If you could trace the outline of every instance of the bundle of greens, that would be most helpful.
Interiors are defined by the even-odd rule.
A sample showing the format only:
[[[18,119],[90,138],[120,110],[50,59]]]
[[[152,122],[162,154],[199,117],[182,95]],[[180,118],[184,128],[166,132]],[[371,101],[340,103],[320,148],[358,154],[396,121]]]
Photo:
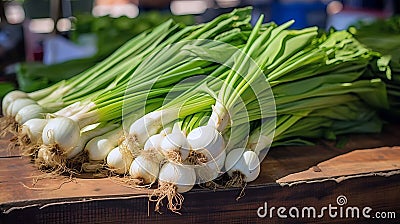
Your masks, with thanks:
[[[45,89],[31,93],[16,91],[9,93],[3,100],[3,126],[15,128],[15,121],[19,123],[18,144],[22,144],[34,158],[37,166],[60,173],[78,166],[86,171],[96,170],[104,165],[115,174],[127,175],[138,185],[151,185],[157,181],[158,185],[149,199],[155,201],[157,212],[166,197],[168,209],[177,213],[182,205],[183,198],[181,194],[192,189],[195,184],[214,181],[225,172],[230,178],[224,186],[242,186],[256,179],[260,172],[260,164],[271,146],[286,144],[305,144],[307,139],[324,138],[333,139],[339,134],[381,131],[382,122],[376,114],[378,108],[388,108],[386,88],[381,79],[365,75],[368,66],[377,54],[359,43],[348,31],[338,31],[320,35],[315,27],[298,30],[289,30],[293,20],[279,26],[273,23],[262,24],[263,16],[259,18],[254,27],[250,25],[251,8],[243,8],[220,16],[208,23],[193,26],[181,27],[169,21],[131,40],[102,62],[71,79],[63,81]]]

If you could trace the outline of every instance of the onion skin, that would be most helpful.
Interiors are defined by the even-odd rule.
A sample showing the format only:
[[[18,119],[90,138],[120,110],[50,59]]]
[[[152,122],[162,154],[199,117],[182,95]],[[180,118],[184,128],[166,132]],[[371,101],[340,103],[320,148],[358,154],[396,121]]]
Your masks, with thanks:
[[[213,111],[209,119],[208,125],[213,127],[219,131],[220,132],[222,132],[226,127],[229,124],[230,120],[229,113],[225,107],[221,102],[217,100],[215,104],[216,105],[211,106]]]
[[[57,170],[64,161],[61,158],[63,157],[59,156],[54,156],[54,153],[49,150],[47,149],[49,148],[45,148],[41,147],[43,148],[39,148],[37,157],[36,162],[39,166],[40,170],[43,166],[43,168],[57,168]]]

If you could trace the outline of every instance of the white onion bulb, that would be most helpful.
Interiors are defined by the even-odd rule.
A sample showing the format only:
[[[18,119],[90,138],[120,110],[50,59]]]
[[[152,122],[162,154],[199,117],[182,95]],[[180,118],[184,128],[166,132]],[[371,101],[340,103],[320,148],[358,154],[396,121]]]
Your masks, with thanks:
[[[110,125],[110,124],[103,127],[101,126],[97,126],[100,124],[91,124],[81,129],[79,144],[72,149],[73,150],[68,151],[67,156],[68,159],[74,157],[83,151],[85,146],[89,141],[90,140],[94,138],[102,135],[106,133],[115,128],[116,125]]]
[[[143,147],[148,138],[153,135],[159,132],[163,125],[163,124],[167,124],[171,122],[175,119],[176,111],[174,110],[162,110],[160,111],[154,111],[147,114],[142,117],[134,122],[130,127],[129,132],[129,138],[134,139],[136,146]],[[132,151],[136,151],[135,149],[131,150]]]
[[[207,156],[208,161],[215,159],[213,158],[218,158],[220,154],[224,151],[224,140],[221,134],[211,125],[201,126],[192,130],[188,135],[187,140],[194,151],[202,153]]]
[[[49,119],[47,123],[43,129],[42,136],[42,144],[38,152],[37,162],[46,167],[60,168],[66,165],[64,160],[67,159],[68,153],[76,147],[80,142],[80,130],[77,123],[68,118],[60,117],[58,118]]]
[[[161,111],[155,111],[148,114],[137,120],[130,126],[129,135],[134,137],[134,138],[137,142],[139,145],[143,146],[146,141],[149,137],[150,136],[155,134],[158,132],[162,125],[161,119],[162,115]]]
[[[68,154],[68,152],[76,147],[80,142],[80,129],[77,123],[69,118],[63,117],[56,117],[58,118],[49,119],[47,124],[44,128],[42,134],[42,140],[44,145],[50,145],[57,144],[60,149],[64,150],[64,154]]]
[[[39,143],[41,140],[43,130],[47,123],[47,120],[45,119],[39,119],[35,118],[29,120],[23,124],[21,129],[21,133],[24,137],[25,134],[28,138],[29,137],[30,142],[34,144]]]
[[[28,94],[24,92],[17,90],[15,90],[10,92],[5,95],[2,101],[2,111],[3,115],[7,116],[10,115],[6,113],[7,109],[11,103],[15,101],[17,99],[24,98],[28,98]]]
[[[121,136],[122,132],[121,128],[119,128],[100,136],[96,137],[92,139],[87,143],[85,147],[85,151],[87,151],[89,159],[90,160],[102,160],[106,159],[107,156],[111,150],[118,146],[119,136]]]
[[[143,184],[150,184],[155,182],[158,176],[160,168],[158,163],[152,160],[152,158],[148,156],[144,155],[140,155],[134,159],[130,167],[129,173],[131,177],[135,179],[139,179],[143,180]]]
[[[235,171],[239,171],[240,173],[244,175],[244,181],[246,182],[250,182],[255,180],[258,176],[260,172],[260,162],[258,157],[256,153],[252,151],[244,151],[244,149],[240,148],[239,149],[235,149],[229,152],[226,159],[225,164],[225,169],[228,170],[228,173],[231,177]]]
[[[111,139],[99,137],[97,137],[89,141],[85,147],[85,149],[88,153],[89,160],[104,160],[107,156],[110,151],[118,145],[118,142]]]
[[[225,151],[224,151],[216,158],[211,160],[206,163],[199,166],[195,166],[196,175],[197,177],[197,183],[202,183],[210,181],[215,179],[222,174],[222,170],[224,166],[226,155]]]
[[[188,191],[192,189],[195,183],[196,179],[196,175],[194,170],[193,167],[189,166],[185,166],[178,164],[170,162],[166,162],[162,167],[159,174],[159,180],[163,182],[170,183],[174,184],[177,188],[177,192],[179,193],[183,193]]]
[[[118,174],[124,174],[128,172],[130,165],[132,162],[132,160],[123,157],[123,156],[120,151],[119,147],[117,147],[110,151],[110,152],[107,156],[107,164],[109,168],[113,170],[113,172],[117,173]]]
[[[15,119],[19,124],[23,124],[29,120],[31,119],[38,118],[42,118],[44,117],[43,112],[44,114],[44,110],[40,105],[36,104],[32,104],[24,107],[18,111],[15,117]]]
[[[161,143],[160,147],[165,157],[169,158],[172,152],[173,153],[180,153],[181,160],[183,161],[188,157],[190,148],[190,145],[187,140],[185,136],[180,132],[174,132],[174,131],[166,136],[165,136]]]
[[[20,110],[25,107],[29,105],[35,104],[37,103],[33,100],[28,98],[19,98],[21,99],[16,99],[16,100],[10,103],[7,109],[6,115],[15,117],[19,110]]]
[[[165,137],[166,136],[162,133],[151,136],[148,140],[147,140],[144,146],[144,151],[146,151],[150,153],[154,156],[154,160],[159,163],[165,158],[161,151],[161,142]]]
[[[172,128],[171,127],[168,127],[164,128],[161,132],[160,130],[160,135],[161,133],[164,137],[165,136],[169,134],[172,132]]]

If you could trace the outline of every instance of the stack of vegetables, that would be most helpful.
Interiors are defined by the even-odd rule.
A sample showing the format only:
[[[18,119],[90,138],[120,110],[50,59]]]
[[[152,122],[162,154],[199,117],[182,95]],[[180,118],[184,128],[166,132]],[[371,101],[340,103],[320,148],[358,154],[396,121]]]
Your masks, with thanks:
[[[226,172],[230,177],[225,186],[241,186],[256,179],[260,171],[260,164],[271,145],[307,143],[304,139],[324,137],[331,139],[340,134],[380,131],[382,124],[375,112],[377,108],[387,108],[386,89],[381,80],[363,75],[376,54],[362,45],[348,32],[342,31],[319,35],[315,27],[298,30],[289,30],[293,20],[279,26],[273,23],[263,24],[261,16],[253,28],[250,24],[251,8],[243,8],[220,16],[206,24],[183,27],[168,21],[149,32],[144,32],[127,43],[105,60],[75,77],[34,93],[11,92],[3,100],[3,112],[2,125],[12,130],[18,122],[17,142],[32,156],[39,167],[60,173],[74,169],[92,171],[105,165],[114,174],[127,175],[141,185],[151,185],[157,181],[158,185],[150,199],[156,202],[156,211],[166,197],[170,211],[179,212],[183,199],[181,193],[191,190],[195,184],[213,181]]]

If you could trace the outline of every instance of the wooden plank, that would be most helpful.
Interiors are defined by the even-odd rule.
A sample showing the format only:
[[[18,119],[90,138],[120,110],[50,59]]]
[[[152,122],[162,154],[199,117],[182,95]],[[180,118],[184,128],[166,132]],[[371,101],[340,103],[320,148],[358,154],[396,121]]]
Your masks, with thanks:
[[[346,139],[346,144],[339,148],[335,146],[337,142],[323,140],[318,142],[316,146],[301,146],[279,147],[271,149],[266,158],[263,162],[260,176],[253,184],[259,185],[275,181],[285,176],[306,170],[322,162],[343,154],[350,152],[356,149],[365,149],[389,146],[400,146],[400,124],[392,124],[384,127],[383,132],[379,134],[357,134],[339,137],[340,140]]]
[[[400,171],[400,147],[381,147],[381,148],[357,150],[341,155],[320,163],[317,165],[312,167],[307,170],[291,174],[277,180],[278,183],[283,184],[299,183],[333,178],[340,180],[347,177],[376,174],[384,172],[389,172],[391,171],[399,173]]]
[[[30,223],[129,223],[250,223],[333,223],[370,223],[371,219],[331,218],[326,212],[323,218],[301,218],[297,219],[291,218],[284,219],[278,218],[275,212],[271,218],[259,218],[256,213],[258,208],[267,202],[268,208],[284,206],[287,208],[313,206],[319,209],[330,204],[337,207],[336,198],[341,195],[347,196],[348,206],[356,206],[362,209],[367,206],[372,208],[371,214],[377,211],[394,212],[400,213],[399,199],[400,175],[388,177],[358,178],[347,180],[341,183],[330,181],[319,183],[296,185],[291,187],[274,184],[262,186],[250,186],[246,189],[244,197],[237,201],[235,199],[240,189],[220,190],[213,192],[201,189],[184,194],[185,200],[181,215],[174,214],[165,210],[163,214],[159,214],[152,211],[154,207],[153,203],[148,204],[147,197],[107,199],[88,200],[78,202],[64,201],[60,203],[39,204],[24,208],[15,208],[0,216],[0,223],[26,223],[28,219]],[[397,223],[398,219],[377,220],[377,223]],[[369,198],[368,195],[375,195]]]
[[[27,157],[12,157],[10,158],[2,158],[0,164],[0,189],[2,193],[0,195],[0,204],[12,204],[17,202],[28,201],[58,199],[64,199],[80,197],[87,197],[112,196],[128,194],[127,195],[147,194],[149,190],[139,189],[132,189],[123,184],[116,178],[89,179],[62,177],[52,177],[37,170]],[[33,185],[35,179],[37,182]]]
[[[21,150],[18,148],[17,148],[14,150],[10,150],[8,147],[10,140],[9,140],[11,136],[10,135],[5,138],[1,139],[0,140],[0,147],[1,145],[0,154],[0,158],[5,158],[10,157],[21,156],[22,154]]]

